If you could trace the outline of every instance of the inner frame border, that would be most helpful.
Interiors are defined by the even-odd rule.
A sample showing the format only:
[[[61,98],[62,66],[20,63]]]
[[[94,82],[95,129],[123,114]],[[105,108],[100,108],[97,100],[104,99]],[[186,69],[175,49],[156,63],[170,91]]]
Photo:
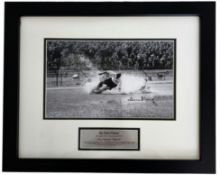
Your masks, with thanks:
[[[44,52],[43,51],[44,57],[44,59],[43,82],[43,120],[155,120],[176,121],[176,77],[176,62],[177,46],[176,48],[177,43],[177,39],[175,38],[44,38],[44,42],[43,46]],[[80,117],[74,118],[50,118],[46,117],[46,80],[47,72],[46,74],[47,67],[46,60],[47,62],[46,48],[46,44],[47,40],[91,40],[132,40],[136,41],[143,40],[173,40],[174,42],[174,49],[173,68],[173,74],[174,72],[173,79],[173,118],[85,118],[78,118]]]

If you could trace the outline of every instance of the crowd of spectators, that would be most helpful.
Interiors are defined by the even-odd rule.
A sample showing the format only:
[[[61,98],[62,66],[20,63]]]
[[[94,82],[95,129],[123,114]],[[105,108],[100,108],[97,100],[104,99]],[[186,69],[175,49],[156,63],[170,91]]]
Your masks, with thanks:
[[[74,70],[79,64],[79,58],[83,56],[99,69],[104,70],[137,70],[160,69],[172,69],[175,52],[175,45],[174,40],[52,40],[47,42],[47,53],[48,69],[57,69],[61,67],[73,68]],[[81,64],[85,64],[84,61],[80,61]],[[76,56],[69,56],[74,55]]]

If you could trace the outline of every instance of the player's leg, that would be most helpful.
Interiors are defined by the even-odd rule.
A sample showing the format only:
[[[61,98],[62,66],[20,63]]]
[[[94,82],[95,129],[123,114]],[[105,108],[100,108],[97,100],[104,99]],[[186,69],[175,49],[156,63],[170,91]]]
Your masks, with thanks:
[[[106,84],[102,84],[104,85],[98,89],[96,93],[101,93],[109,89],[109,88]]]
[[[94,88],[93,88],[91,92],[94,93],[96,93],[98,90],[99,92],[99,90],[103,85],[103,81],[99,82],[99,84]]]
[[[101,88],[100,86],[98,89],[98,87],[92,90],[93,93],[99,94],[109,89],[109,87],[105,84],[103,84]]]

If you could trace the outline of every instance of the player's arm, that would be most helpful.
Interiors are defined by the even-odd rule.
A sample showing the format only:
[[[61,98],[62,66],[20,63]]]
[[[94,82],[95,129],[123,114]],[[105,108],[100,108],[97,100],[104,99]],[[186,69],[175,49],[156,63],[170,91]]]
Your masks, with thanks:
[[[116,72],[109,70],[111,71],[105,71],[108,72],[109,74],[113,74],[116,75],[117,73]]]
[[[106,71],[99,73],[99,75],[108,74],[110,76],[116,76],[117,73],[113,71]]]
[[[105,71],[98,74],[99,75],[107,74],[109,72]]]
[[[105,75],[109,77],[116,77],[117,73],[113,71],[105,71],[98,74],[101,75]]]

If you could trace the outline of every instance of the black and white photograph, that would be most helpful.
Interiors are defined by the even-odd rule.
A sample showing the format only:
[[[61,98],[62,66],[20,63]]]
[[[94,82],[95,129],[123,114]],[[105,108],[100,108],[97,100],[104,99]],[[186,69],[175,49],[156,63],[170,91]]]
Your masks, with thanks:
[[[44,81],[44,119],[113,119],[154,120],[175,120],[175,104],[176,92],[175,88],[176,58],[176,39],[171,38],[149,39],[77,39],[45,38],[44,43],[44,57],[45,64]]]

